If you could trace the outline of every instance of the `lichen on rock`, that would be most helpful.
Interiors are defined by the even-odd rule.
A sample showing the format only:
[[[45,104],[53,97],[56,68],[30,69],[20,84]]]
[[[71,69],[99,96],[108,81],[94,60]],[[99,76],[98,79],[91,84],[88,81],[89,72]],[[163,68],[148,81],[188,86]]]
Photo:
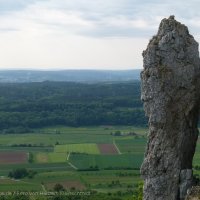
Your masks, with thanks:
[[[174,16],[171,16],[167,19],[163,19],[160,24],[158,32],[150,41],[147,48],[143,53],[144,64],[144,68],[141,74],[142,85],[141,88],[142,91],[141,98],[144,103],[144,108],[146,115],[149,119],[149,128],[148,141],[144,161],[141,168],[141,173],[144,180],[144,200],[171,200],[184,199],[188,188],[190,188],[192,183],[192,162],[198,135],[197,122],[198,124],[198,108],[200,93],[199,87],[200,63],[198,48],[198,44],[190,34],[186,26],[175,20]]]

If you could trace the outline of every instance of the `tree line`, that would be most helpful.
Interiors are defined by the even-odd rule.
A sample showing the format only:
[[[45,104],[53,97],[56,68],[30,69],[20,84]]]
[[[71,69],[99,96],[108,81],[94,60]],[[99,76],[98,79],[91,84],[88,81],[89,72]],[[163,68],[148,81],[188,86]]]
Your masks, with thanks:
[[[145,118],[140,97],[140,81],[118,83],[114,82],[108,83],[98,83],[94,84],[63,82],[47,82],[35,83],[0,83],[0,129],[1,133],[29,132],[33,129],[48,126],[62,125],[69,126],[85,126],[108,125],[123,125],[146,126],[148,120]]]

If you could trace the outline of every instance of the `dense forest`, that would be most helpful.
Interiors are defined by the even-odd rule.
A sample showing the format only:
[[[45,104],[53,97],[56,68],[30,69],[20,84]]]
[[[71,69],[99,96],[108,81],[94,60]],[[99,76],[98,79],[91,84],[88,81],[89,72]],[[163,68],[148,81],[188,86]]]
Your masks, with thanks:
[[[142,107],[142,103],[140,100],[140,81],[115,83],[99,83],[93,84],[65,82],[47,82],[35,83],[0,83],[0,129],[1,133],[28,132],[35,128],[39,128],[47,126],[63,125],[68,126],[84,126],[107,125],[124,125],[145,126],[147,123]]]

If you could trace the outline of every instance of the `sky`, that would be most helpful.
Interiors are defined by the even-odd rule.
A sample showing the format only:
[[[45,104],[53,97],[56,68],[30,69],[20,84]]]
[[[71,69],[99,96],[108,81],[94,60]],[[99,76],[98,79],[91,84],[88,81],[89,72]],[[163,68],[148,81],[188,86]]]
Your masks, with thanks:
[[[111,69],[115,70],[134,69],[142,68],[142,51],[146,49],[148,42],[152,36],[156,34],[160,22],[163,18],[167,18],[171,15],[175,15],[176,19],[188,26],[190,32],[199,43],[200,41],[200,23],[199,0],[167,0],[163,1],[157,0],[0,0],[0,69],[79,69]]]

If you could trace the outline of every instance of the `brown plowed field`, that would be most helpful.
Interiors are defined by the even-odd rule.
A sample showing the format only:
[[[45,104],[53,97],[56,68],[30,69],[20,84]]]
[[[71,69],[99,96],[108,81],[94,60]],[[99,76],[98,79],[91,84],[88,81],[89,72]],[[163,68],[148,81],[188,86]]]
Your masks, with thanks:
[[[28,154],[25,152],[0,152],[0,164],[13,164],[22,163],[26,163],[28,159]]]
[[[115,146],[116,145],[110,144],[98,144],[98,147],[101,154],[118,154],[118,152]]]

